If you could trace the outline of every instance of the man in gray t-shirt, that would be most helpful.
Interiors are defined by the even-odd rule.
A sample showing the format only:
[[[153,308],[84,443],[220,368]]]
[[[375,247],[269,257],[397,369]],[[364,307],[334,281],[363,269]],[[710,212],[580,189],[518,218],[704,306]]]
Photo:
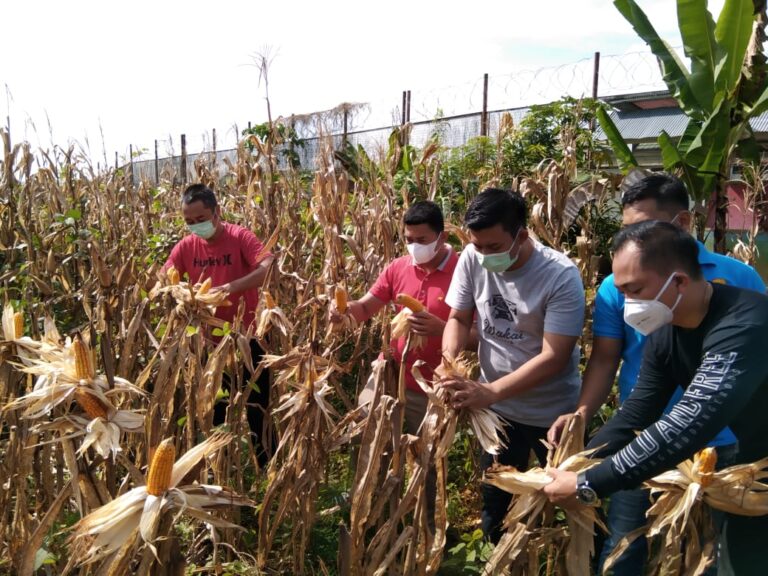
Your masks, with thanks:
[[[508,447],[497,457],[498,462],[523,470],[527,468],[531,450],[545,464],[546,450],[540,441],[563,408],[572,411],[578,401],[580,382],[576,342],[583,329],[585,301],[583,286],[577,269],[566,256],[531,239],[526,228],[526,208],[524,199],[516,193],[498,189],[486,189],[472,201],[464,218],[472,241],[461,254],[446,299],[452,310],[443,335],[443,353],[449,357],[458,355],[465,347],[473,322],[477,324],[481,376],[479,382],[447,381],[443,385],[448,387],[455,407],[490,407],[507,420]],[[501,535],[501,524],[510,502],[510,495],[492,486],[483,486],[482,524],[485,535],[496,543]],[[492,464],[493,456],[484,453],[482,460],[483,470]]]

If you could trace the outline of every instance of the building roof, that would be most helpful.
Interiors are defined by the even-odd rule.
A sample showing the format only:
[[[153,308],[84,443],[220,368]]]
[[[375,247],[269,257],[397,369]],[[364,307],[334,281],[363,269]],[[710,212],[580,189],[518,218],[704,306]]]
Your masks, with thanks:
[[[661,108],[626,110],[616,110],[610,113],[611,118],[626,141],[632,143],[655,141],[663,130],[667,132],[671,138],[681,137],[688,123],[688,117],[677,107],[665,107]],[[757,137],[768,138],[768,112],[751,119],[750,124]],[[598,126],[595,133],[597,139],[606,139],[605,132]]]

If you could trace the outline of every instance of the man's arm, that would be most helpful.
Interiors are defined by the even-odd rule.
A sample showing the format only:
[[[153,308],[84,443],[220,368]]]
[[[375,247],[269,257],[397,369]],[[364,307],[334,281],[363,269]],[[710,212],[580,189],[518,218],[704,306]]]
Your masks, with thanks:
[[[473,323],[474,308],[463,310],[452,308],[443,333],[442,348],[443,353],[446,357],[455,358],[464,350],[470,340],[470,336]]]
[[[619,339],[602,337],[594,337],[592,351],[584,373],[580,395],[576,411],[582,415],[585,422],[588,422],[605,402],[611,390],[621,358],[623,340]],[[569,415],[562,415],[553,423],[548,432],[547,437],[548,441],[554,445],[558,444],[565,424]]]
[[[348,302],[348,311],[355,319],[359,323],[365,322],[379,312],[387,303],[368,292],[361,299]],[[332,300],[329,312],[329,318],[332,323],[337,323],[341,321],[343,317],[338,311],[336,307],[335,300]]]
[[[544,332],[542,351],[514,371],[491,383],[460,381],[453,381],[445,384],[452,392],[453,404],[455,408],[473,407],[482,408],[532,389],[562,372],[570,362],[577,337]]]
[[[218,287],[220,289],[230,293],[239,293],[251,289],[261,287],[265,278],[274,259],[273,255],[269,255],[259,262],[256,268],[241,278],[231,281]]]
[[[650,425],[636,438],[588,474],[595,489],[604,493],[634,486],[690,457],[709,442],[723,428],[731,423],[748,405],[752,397],[768,376],[768,364],[753,360],[763,353],[764,340],[761,336],[765,330],[747,326],[736,326],[726,334],[718,335],[719,342],[713,346],[705,346],[700,365],[681,399],[673,406],[672,410]],[[627,416],[632,419],[642,408],[642,404],[650,404],[661,413],[669,397],[647,396],[652,393],[644,381],[646,366],[644,361],[638,385],[620,411],[630,410]],[[674,392],[677,382],[670,382],[667,387],[669,395]],[[591,444],[596,444],[602,435],[602,429]]]

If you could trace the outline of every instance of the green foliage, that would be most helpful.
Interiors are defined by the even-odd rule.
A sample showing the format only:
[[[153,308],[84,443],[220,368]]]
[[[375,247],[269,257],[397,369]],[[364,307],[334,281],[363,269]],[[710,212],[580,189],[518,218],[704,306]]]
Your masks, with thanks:
[[[306,145],[306,141],[300,137],[294,128],[281,122],[273,122],[270,127],[270,122],[266,122],[242,130],[241,134],[245,139],[245,146],[252,152],[256,147],[249,136],[254,136],[262,142],[271,139],[273,146],[279,147],[279,153],[288,164],[291,169],[299,170],[301,166],[300,158],[297,148],[304,148]]]
[[[756,54],[744,64],[755,20],[755,5],[752,0],[727,0],[716,22],[707,8],[706,0],[678,0],[678,20],[685,54],[690,60],[690,72],[679,55],[661,38],[642,10],[634,0],[614,0],[614,4],[657,57],[664,80],[673,96],[690,120],[684,134],[676,143],[665,131],[659,137],[664,169],[680,171],[691,193],[697,200],[707,200],[714,191],[720,190],[732,157],[736,150],[755,151],[754,135],[749,128],[749,119],[761,110],[761,97],[766,95],[764,80],[766,70],[763,50],[759,44],[754,46]],[[624,156],[618,138],[608,134],[620,159]]]
[[[502,146],[502,172],[509,177],[524,175],[530,175],[539,163],[547,159],[562,160],[564,151],[561,143],[566,131],[570,133],[570,141],[574,142],[577,165],[581,168],[589,168],[594,162],[594,156],[602,151],[601,146],[594,140],[591,128],[600,105],[594,100],[589,99],[577,100],[569,97],[549,104],[532,106],[528,112],[510,136],[504,139]]]
[[[493,545],[483,538],[482,530],[477,529],[472,532],[463,534],[460,536],[461,542],[448,550],[448,556],[441,566],[440,574],[481,574],[484,565],[490,557],[493,549]]]

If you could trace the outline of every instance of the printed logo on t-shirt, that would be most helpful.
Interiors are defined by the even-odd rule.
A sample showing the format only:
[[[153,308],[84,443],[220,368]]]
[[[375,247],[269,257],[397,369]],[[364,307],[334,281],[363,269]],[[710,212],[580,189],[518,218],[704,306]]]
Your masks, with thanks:
[[[483,330],[487,335],[510,341],[521,340],[523,336],[522,333],[516,330],[517,318],[517,304],[506,299],[501,294],[496,294],[485,302],[485,313],[483,321]]]
[[[200,258],[195,257],[193,260],[193,266],[195,267],[206,268],[216,266],[229,266],[233,265],[232,258],[232,253],[228,254],[225,254],[220,257],[216,257]]]

